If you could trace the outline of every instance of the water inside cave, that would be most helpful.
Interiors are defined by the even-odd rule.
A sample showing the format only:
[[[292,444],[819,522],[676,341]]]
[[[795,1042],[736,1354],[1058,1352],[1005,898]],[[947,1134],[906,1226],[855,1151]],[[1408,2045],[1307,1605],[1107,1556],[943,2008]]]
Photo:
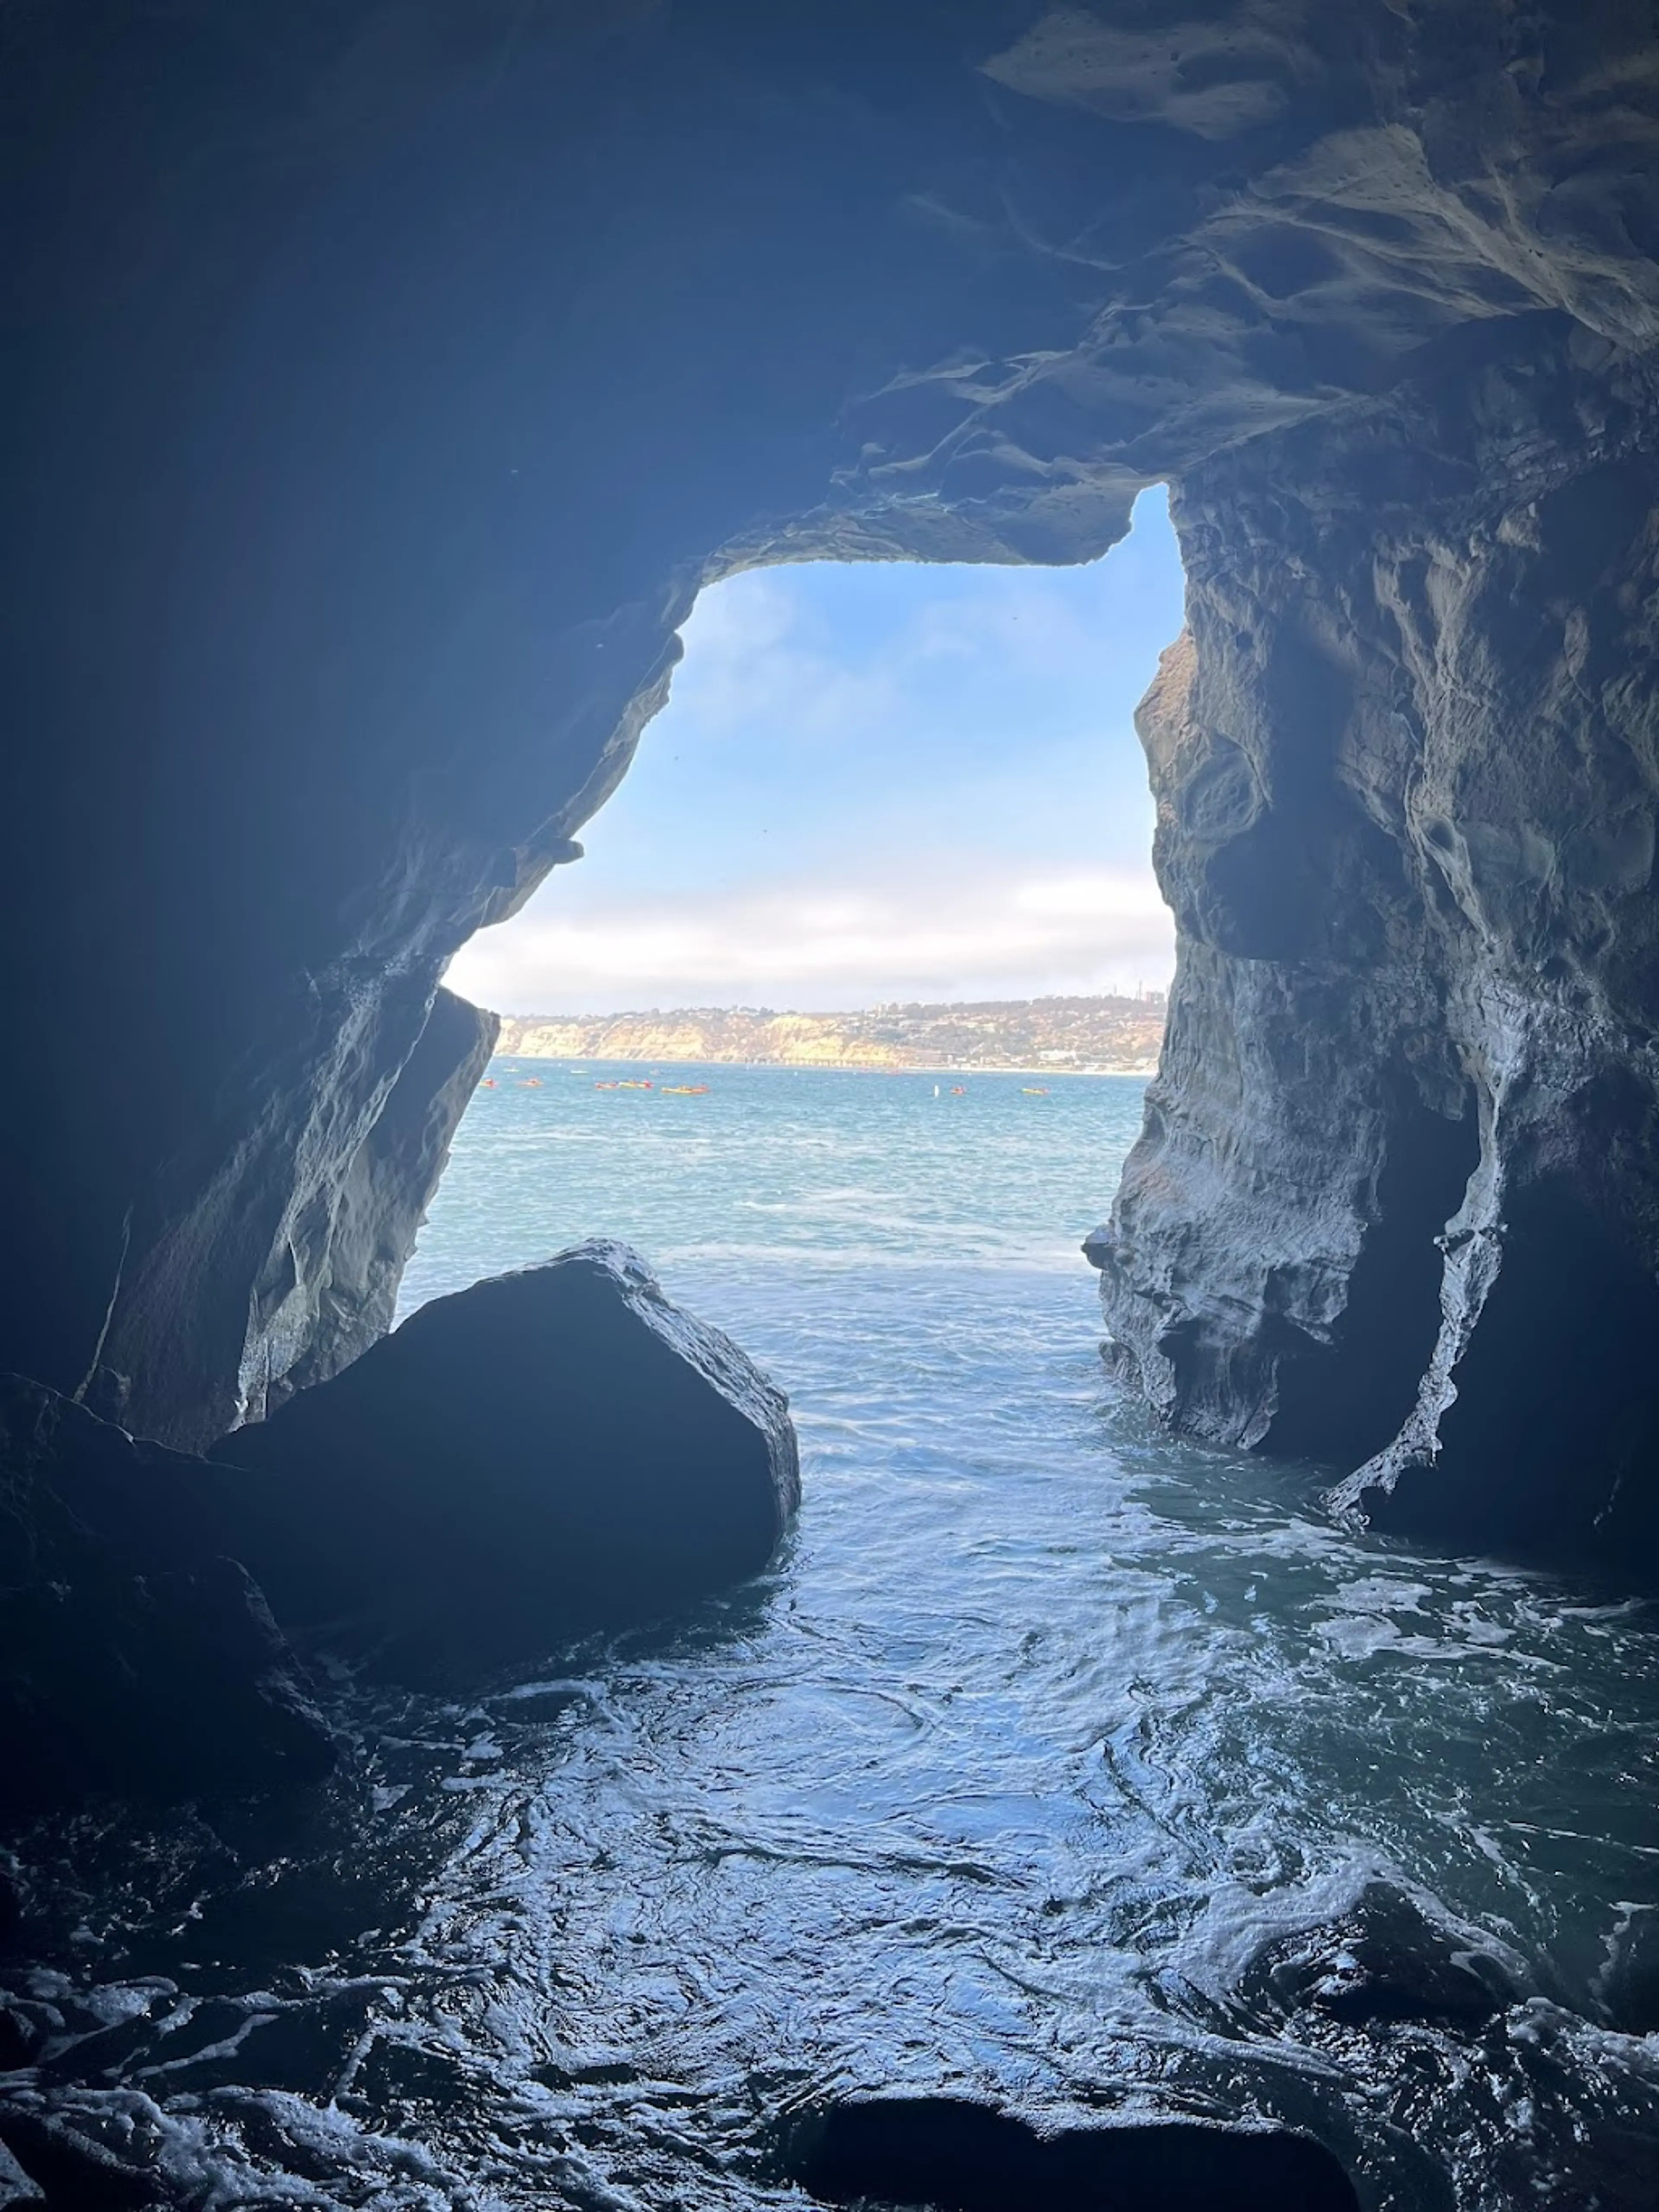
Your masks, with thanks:
[[[175,2172],[213,2180],[215,2203],[723,2206],[799,2203],[779,2131],[801,2109],[867,2091],[982,2096],[1060,2125],[1140,2113],[1255,2115],[1317,2133],[1389,2208],[1514,2203],[1563,2174],[1616,2174],[1659,2142],[1659,2063],[1620,2014],[1619,1962],[1659,1913],[1653,1830],[1659,1655],[1644,1609],[1571,1583],[1338,1530],[1317,1510],[1318,1472],[1176,1443],[1103,1380],[1092,1281],[1076,1245],[1139,1118],[1137,1079],[975,1078],[953,1098],[921,1076],[712,1069],[705,1097],[610,1091],[550,1062],[537,1089],[503,1085],[474,1101],[406,1285],[410,1303],[555,1248],[599,1224],[646,1244],[670,1289],[787,1378],[803,1442],[805,1505],[769,1576],[675,1625],[586,1643],[467,1697],[373,1693],[341,1684],[362,1759],[313,1809],[67,1831],[58,1841],[64,1936],[87,1970],[20,1995],[60,2008],[70,2100],[101,2125],[155,2130]]]
[[[360,1757],[314,1803],[161,1819],[79,1817],[48,1838],[64,1972],[36,1972],[12,1997],[60,2023],[51,2065],[60,2104],[116,2142],[141,2137],[203,2205],[734,2208],[805,2202],[792,2148],[799,2117],[870,2094],[982,2099],[1056,2130],[1151,2117],[1279,2123],[1331,2146],[1379,2212],[1547,2202],[1565,2177],[1589,2204],[1659,2158],[1659,2058],[1646,2040],[1659,1906],[1659,1654],[1651,1609],[1584,1584],[1336,1527],[1318,1503],[1330,1469],[1196,1449],[1166,1436],[1103,1374],[1094,1278],[1080,1254],[1140,1122],[1142,1078],[708,1066],[696,1095],[596,1087],[592,1066],[568,1058],[507,1066],[472,1102],[404,1285],[403,1310],[597,1233],[636,1243],[676,1299],[727,1330],[788,1388],[803,1443],[805,1506],[770,1573],[679,1621],[550,1650],[538,1668],[453,1696],[334,1685]],[[586,959],[588,1006],[616,1003],[620,961],[756,954],[726,996],[783,996],[761,891],[650,841],[677,801],[676,724],[665,716],[618,805],[615,876],[597,823],[590,905],[561,915],[573,877],[522,919],[520,945]],[[943,912],[909,988],[964,956],[973,853],[848,886],[812,996],[834,1006],[857,941]],[[763,765],[728,756],[716,781],[742,836],[794,836],[776,878],[845,863],[845,833],[811,795],[872,770],[808,734],[792,825]],[[710,746],[737,706],[781,714],[814,676],[800,636],[764,636],[765,592],[685,690]],[[896,861],[939,753],[870,792],[867,855]],[[1008,914],[1092,927],[1087,840],[1074,853],[1078,902],[1018,904],[1018,868],[999,879]],[[515,954],[504,931],[457,980],[485,995]],[[966,775],[984,836],[1018,844],[1018,821]],[[696,964],[657,980],[696,1003]],[[1169,633],[1141,612],[1143,662]],[[883,706],[868,668],[852,711]]]

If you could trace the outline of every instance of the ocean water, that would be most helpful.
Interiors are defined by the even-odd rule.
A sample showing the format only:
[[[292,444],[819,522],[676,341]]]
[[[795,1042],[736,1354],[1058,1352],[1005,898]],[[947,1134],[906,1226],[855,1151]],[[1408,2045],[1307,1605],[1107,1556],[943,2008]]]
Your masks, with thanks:
[[[463,1698],[402,1697],[337,1680],[360,1758],[316,1803],[55,1832],[61,1963],[19,1992],[64,2023],[53,2069],[13,2082],[155,2161],[202,2205],[712,2209],[804,2204],[781,2150],[800,2115],[836,2097],[893,2090],[977,2094],[1051,2123],[1172,2113],[1274,2118],[1316,2132],[1344,2159],[1373,2212],[1659,2205],[1659,2044],[1637,2035],[1659,1915],[1659,1650],[1652,1612],[1614,1592],[1338,1528],[1317,1504],[1322,1471],[1194,1449],[1164,1437],[1103,1377],[1094,1279],[1077,1247],[1105,1210],[1140,1112],[1139,1080],[708,1069],[706,1096],[595,1088],[623,1071],[522,1062],[477,1096],[405,1283],[404,1308],[596,1232],[636,1243],[676,1298],[733,1334],[789,1390],[803,1444],[804,1510],[768,1577],[684,1620],[568,1648]],[[1379,1884],[1419,1918],[1367,1998],[1353,1914]]]

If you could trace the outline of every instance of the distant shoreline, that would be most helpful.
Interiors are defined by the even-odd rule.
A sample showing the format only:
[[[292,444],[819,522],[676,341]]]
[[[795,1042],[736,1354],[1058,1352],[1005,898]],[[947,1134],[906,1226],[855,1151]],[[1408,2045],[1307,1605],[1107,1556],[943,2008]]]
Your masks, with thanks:
[[[763,1007],[681,1007],[591,1016],[535,1015],[502,1018],[497,1058],[613,1066],[824,1067],[866,1073],[962,1075],[1151,1074],[1161,1053],[1166,1012],[1163,993],[1135,996],[1103,994],[1009,1000],[893,1003],[842,1012],[782,1012]]]
[[[598,1055],[563,1058],[520,1050],[497,1053],[489,1064],[492,1070],[533,1062],[577,1075],[591,1069],[695,1069],[706,1073],[739,1072],[762,1067],[794,1073],[836,1073],[872,1078],[931,1077],[934,1078],[1001,1075],[1037,1077],[1045,1080],[1084,1078],[1108,1078],[1149,1081],[1157,1072],[1155,1064],[1132,1067],[1093,1067],[1021,1066],[1005,1064],[966,1066],[957,1064],[888,1066],[821,1061],[678,1060],[665,1054],[644,1058],[611,1059]]]

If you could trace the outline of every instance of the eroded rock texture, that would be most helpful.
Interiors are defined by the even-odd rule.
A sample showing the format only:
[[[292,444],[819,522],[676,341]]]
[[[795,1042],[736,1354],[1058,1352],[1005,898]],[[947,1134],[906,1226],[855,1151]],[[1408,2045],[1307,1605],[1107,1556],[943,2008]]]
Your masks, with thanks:
[[[1,1357],[170,1440],[198,1443],[331,1365],[358,1340],[417,1203],[363,1166],[455,946],[521,901],[617,781],[670,676],[679,624],[703,582],[745,563],[814,554],[1077,561],[1108,547],[1145,483],[1174,478],[1194,572],[1194,674],[1148,720],[1184,951],[1176,1017],[1150,1125],[1121,1206],[1108,1297],[1123,1360],[1194,1431],[1364,1460],[1455,1519],[1455,1470],[1522,1449],[1521,1519],[1550,1522],[1563,1495],[1546,1437],[1573,1433],[1589,1519],[1632,1508],[1649,1396],[1633,1361],[1653,1275],[1646,1170],[1650,349],[1659,337],[1659,56],[1649,10],[1615,0],[1511,9],[1481,0],[1246,0],[1194,10],[1170,0],[624,1],[564,10],[503,0],[302,0],[280,11],[188,0],[161,11],[67,0],[0,15],[3,696],[14,766],[0,830],[9,1014],[31,1066],[0,1094]],[[1442,1328],[1436,1230],[1457,1206]],[[1522,1400],[1480,1380],[1522,1368]]]
[[[490,1057],[499,1025],[497,1018],[440,988],[416,1043],[350,1162],[331,1207],[316,1209],[321,1249],[286,1267],[280,1291],[295,1302],[294,1323],[304,1348],[283,1335],[276,1310],[262,1311],[257,1339],[272,1381],[265,1389],[258,1375],[244,1377],[250,1418],[264,1418],[294,1391],[328,1379],[378,1340],[392,1327],[403,1269],[446,1164],[455,1128]]]
[[[1436,378],[1210,463],[1182,489],[1193,635],[1167,658],[1139,717],[1159,802],[1158,868],[1184,934],[1166,1059],[1102,1258],[1116,1358],[1173,1420],[1200,1435],[1365,1464],[1342,1494],[1379,1514],[1463,1538],[1652,1546],[1656,1504],[1648,1473],[1658,1410],[1642,1349],[1659,1320],[1659,1185],[1652,1144],[1659,984],[1651,881],[1659,790],[1659,711],[1652,686],[1659,602],[1659,483],[1652,364],[1553,321],[1471,345]]]

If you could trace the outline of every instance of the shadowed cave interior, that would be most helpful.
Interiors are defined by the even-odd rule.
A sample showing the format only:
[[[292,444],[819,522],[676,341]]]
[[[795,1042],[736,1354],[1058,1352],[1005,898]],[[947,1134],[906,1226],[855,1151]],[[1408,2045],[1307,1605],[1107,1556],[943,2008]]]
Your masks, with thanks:
[[[696,592],[745,566],[805,558],[1076,562],[1118,541],[1139,490],[1167,481],[1188,580],[1188,621],[1139,713],[1180,957],[1163,1060],[1107,1224],[1092,1236],[1114,1376],[1195,1444],[1320,1462],[1336,1510],[1410,1538],[1647,1584],[1655,1569],[1656,952],[1659,54],[1645,12],[1607,0],[1520,12],[1455,0],[1206,7],[924,0],[908,7],[627,0],[579,11],[500,0],[11,7],[0,27],[8,794],[0,869],[14,1075],[0,1097],[0,1431],[14,1569],[3,1632],[8,1745],[30,1806],[143,1784],[127,1761],[151,1714],[308,1776],[336,1749],[258,1584],[285,1522],[282,1444],[351,1393],[399,1392],[387,1331],[402,1267],[495,1030],[441,982],[453,952],[568,860],[661,701]],[[703,1563],[696,1588],[751,1570],[798,1494],[792,1431],[744,1355],[674,1310],[631,1254],[597,1248],[531,1296],[590,1297],[619,1358],[688,1364],[743,1429],[742,1555]],[[51,2203],[75,2199],[31,2106],[3,2138]],[[643,1402],[624,1450],[648,1511],[655,1437]]]

